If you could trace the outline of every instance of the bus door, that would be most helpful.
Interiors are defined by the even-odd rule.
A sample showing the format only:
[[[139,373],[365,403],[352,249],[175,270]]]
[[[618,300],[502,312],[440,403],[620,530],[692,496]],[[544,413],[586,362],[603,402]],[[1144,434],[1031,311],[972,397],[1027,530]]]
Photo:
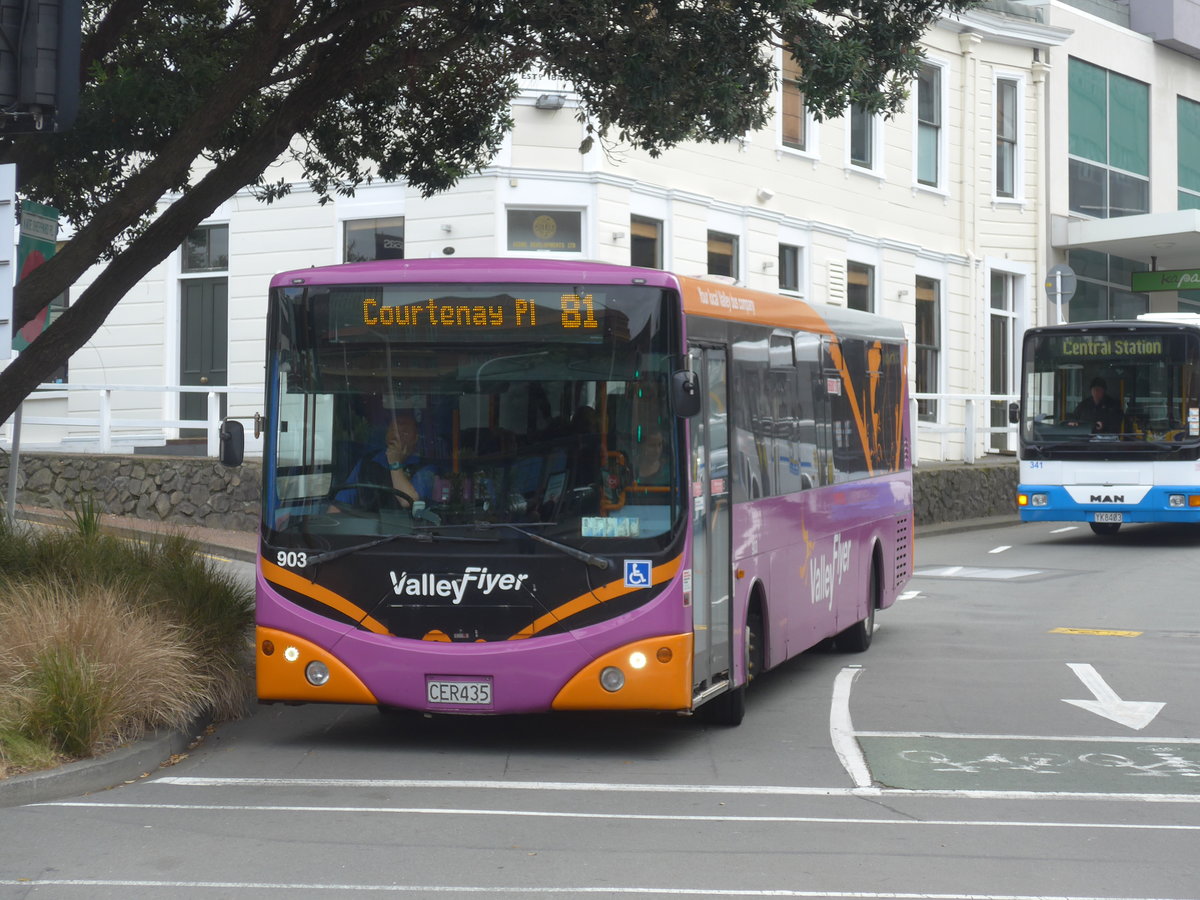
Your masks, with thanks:
[[[729,434],[731,426],[728,411],[727,361],[725,348],[693,346],[689,350],[691,368],[699,376],[702,404],[701,413],[690,420],[690,480],[693,545],[692,580],[694,642],[694,694],[699,695],[731,679],[731,476]]]

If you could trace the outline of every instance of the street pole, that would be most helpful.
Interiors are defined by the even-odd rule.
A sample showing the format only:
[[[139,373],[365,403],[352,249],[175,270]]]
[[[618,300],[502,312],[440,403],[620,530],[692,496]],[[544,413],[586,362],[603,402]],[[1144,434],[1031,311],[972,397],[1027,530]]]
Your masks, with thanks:
[[[8,522],[10,526],[15,524],[15,510],[19,464],[21,421],[23,402],[15,410],[12,420],[12,437],[9,460],[6,512]]]

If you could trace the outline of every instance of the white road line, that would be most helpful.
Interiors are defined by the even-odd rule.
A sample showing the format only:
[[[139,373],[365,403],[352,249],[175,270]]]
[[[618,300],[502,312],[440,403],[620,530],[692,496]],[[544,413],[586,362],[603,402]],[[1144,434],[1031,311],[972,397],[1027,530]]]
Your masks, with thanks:
[[[860,666],[849,666],[841,670],[835,680],[830,712],[830,737],[835,752],[856,788],[865,788],[871,786],[872,780],[866,761],[855,735],[849,709],[849,699],[852,683],[862,670]]]
[[[321,813],[454,816],[548,818],[595,820],[645,821],[689,823],[704,822],[750,824],[841,824],[866,826],[963,828],[967,827],[1200,832],[1200,824],[1136,824],[1124,822],[1072,822],[1000,820],[884,818],[828,816],[655,814],[574,812],[567,811],[466,808],[226,804],[178,804],[90,801],[53,801],[35,805],[97,809],[131,809],[187,811]]]
[[[193,787],[305,787],[417,789],[525,790],[609,793],[657,793],[798,796],[817,796],[842,798],[922,797],[993,800],[1031,800],[1054,799],[1150,802],[1200,804],[1200,794],[1111,793],[1078,791],[1051,791],[907,789],[870,787],[838,788],[774,785],[719,785],[555,782],[513,782],[481,780],[321,779],[166,776],[142,783],[138,786],[159,785]],[[40,805],[51,806],[61,804],[48,802]]]
[[[66,879],[33,878],[29,879],[0,879],[0,886],[31,888],[50,886],[63,887],[149,888],[160,889],[204,889],[250,891],[382,892],[387,893],[424,894],[478,893],[489,894],[542,894],[563,896],[587,894],[658,896],[830,898],[848,898],[852,900],[1170,900],[1166,898],[1103,897],[1076,895],[1016,895],[1012,894],[843,891],[779,889],[666,888],[645,886],[553,886],[449,885],[404,885],[275,883],[268,882]]]
[[[997,734],[952,733],[925,731],[904,732],[900,731],[863,731],[854,732],[859,737],[956,739],[971,740],[1010,741],[1077,742],[1117,743],[1160,744],[1178,744],[1191,745],[1200,744],[1200,738],[1188,738],[1140,736],[1060,736]]]
[[[1050,533],[1055,534],[1069,532],[1075,530],[1077,530],[1078,526],[1068,526],[1052,530]]]
[[[1001,545],[987,552],[991,554],[998,554],[1006,551],[1011,549],[1011,545]]]
[[[898,595],[898,600],[903,601],[915,599],[921,595],[921,591],[917,590],[909,590]]]

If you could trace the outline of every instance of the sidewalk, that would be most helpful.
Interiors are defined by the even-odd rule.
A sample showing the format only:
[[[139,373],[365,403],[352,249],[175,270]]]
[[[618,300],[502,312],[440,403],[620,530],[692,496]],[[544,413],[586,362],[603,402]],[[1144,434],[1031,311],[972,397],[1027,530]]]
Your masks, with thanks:
[[[126,537],[135,538],[166,534],[182,534],[194,541],[209,555],[253,563],[257,560],[258,546],[258,533],[249,531],[230,531],[140,519],[133,517],[102,514],[99,519],[103,532]],[[65,511],[18,505],[15,512],[18,519],[57,527],[74,528],[70,518]]]

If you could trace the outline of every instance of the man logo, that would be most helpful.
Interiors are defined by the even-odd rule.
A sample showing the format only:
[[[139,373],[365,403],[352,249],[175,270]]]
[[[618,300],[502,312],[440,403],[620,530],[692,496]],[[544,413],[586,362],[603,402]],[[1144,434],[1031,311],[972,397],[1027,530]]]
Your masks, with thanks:
[[[1089,503],[1124,503],[1125,499],[1124,495],[1091,495],[1089,499]]]

